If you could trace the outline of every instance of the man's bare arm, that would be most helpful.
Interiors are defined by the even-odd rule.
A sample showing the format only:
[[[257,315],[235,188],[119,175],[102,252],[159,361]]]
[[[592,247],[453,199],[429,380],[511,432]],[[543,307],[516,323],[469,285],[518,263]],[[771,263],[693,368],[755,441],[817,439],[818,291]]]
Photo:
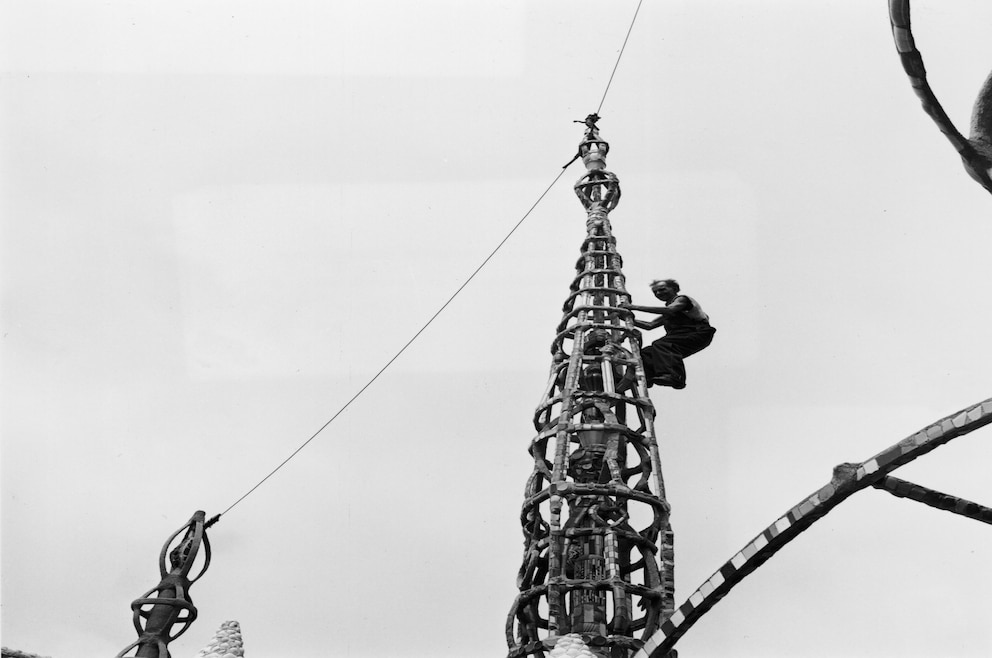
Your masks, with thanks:
[[[687,310],[689,306],[689,302],[687,298],[683,296],[679,296],[668,305],[664,307],[654,307],[629,304],[622,304],[622,307],[632,310],[653,313],[660,315],[670,314]]]
[[[652,307],[639,305],[629,304],[624,304],[622,307],[637,311],[648,312],[657,314],[661,314],[667,311],[667,307]]]
[[[652,330],[663,325],[663,318],[664,317],[660,316],[651,321],[643,321],[635,319],[633,321],[635,327],[645,330]]]

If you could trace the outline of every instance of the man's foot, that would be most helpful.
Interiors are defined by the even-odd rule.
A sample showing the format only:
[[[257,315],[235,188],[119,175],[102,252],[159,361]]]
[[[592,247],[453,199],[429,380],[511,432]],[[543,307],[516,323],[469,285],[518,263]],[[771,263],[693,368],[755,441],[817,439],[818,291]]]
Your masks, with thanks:
[[[685,382],[677,380],[676,378],[670,375],[659,375],[650,381],[648,385],[655,384],[670,387],[676,389],[681,389],[685,388]]]
[[[636,380],[636,373],[634,373],[632,368],[627,369],[627,370],[616,384],[615,389],[615,393],[622,393],[625,391],[634,387]],[[648,386],[650,386],[650,382],[648,382]]]

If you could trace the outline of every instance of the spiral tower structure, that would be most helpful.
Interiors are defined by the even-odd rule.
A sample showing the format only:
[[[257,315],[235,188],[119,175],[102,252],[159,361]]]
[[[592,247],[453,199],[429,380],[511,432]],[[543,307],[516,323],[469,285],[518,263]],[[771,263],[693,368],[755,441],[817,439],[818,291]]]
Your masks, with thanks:
[[[552,362],[546,390],[533,418],[537,434],[529,445],[535,468],[527,481],[520,518],[524,536],[524,555],[517,581],[519,591],[506,622],[508,658],[548,655],[559,642],[582,642],[594,655],[616,657],[633,655],[672,613],[674,596],[672,535],[654,423],[655,417],[640,356],[641,334],[634,328],[632,313],[622,305],[630,301],[609,217],[622,195],[617,177],[606,169],[607,142],[601,139],[592,114],[578,152],[587,171],[573,187],[587,213],[585,238],[552,346]]]

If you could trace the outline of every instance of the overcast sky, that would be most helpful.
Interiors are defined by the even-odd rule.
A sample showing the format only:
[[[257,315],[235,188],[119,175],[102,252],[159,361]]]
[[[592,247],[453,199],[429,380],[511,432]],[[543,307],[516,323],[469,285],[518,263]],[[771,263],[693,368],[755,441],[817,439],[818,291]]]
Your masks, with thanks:
[[[197,510],[221,513],[322,425],[400,349],[507,234],[574,153],[583,128],[571,122],[596,110],[637,2],[127,2],[7,1],[2,23],[2,643],[58,658],[113,655],[134,640],[129,604],[158,582],[156,560],[162,542]],[[676,598],[679,603],[768,523],[829,480],[834,464],[865,459],[930,422],[992,395],[990,245],[992,198],[966,176],[954,151],[922,112],[895,54],[884,1],[646,1],[604,104],[600,126],[624,195],[611,217],[635,302],[647,300],[650,279],[673,275],[706,309],[718,330],[713,346],[688,361],[688,389],[652,389],[676,543]],[[248,656],[499,656],[523,546],[517,513],[532,463],[526,452],[550,363],[550,346],[584,235],[584,211],[569,187],[583,172],[574,164],[492,261],[400,359],[302,453],[213,527],[214,563],[192,592],[201,617],[171,648],[177,658],[195,654],[227,618],[242,622]],[[718,604],[678,645],[683,656],[987,656],[992,654],[992,530],[987,526],[871,490],[858,494],[810,529]],[[966,131],[972,103],[992,64],[992,6],[986,0],[915,2],[913,20],[934,89],[959,127]],[[895,472],[901,478],[990,505],[992,442],[984,429]]]

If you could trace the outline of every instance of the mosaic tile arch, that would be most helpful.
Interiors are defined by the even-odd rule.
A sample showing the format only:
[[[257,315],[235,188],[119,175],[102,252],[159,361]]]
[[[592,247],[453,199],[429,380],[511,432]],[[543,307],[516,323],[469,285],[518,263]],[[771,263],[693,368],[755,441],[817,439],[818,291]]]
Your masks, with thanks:
[[[926,498],[926,493],[914,492],[911,485],[888,477],[888,473],[946,443],[992,422],[992,397],[939,420],[863,462],[841,464],[835,468],[832,480],[789,510],[739,551],[692,594],[660,627],[636,654],[633,658],[665,658],[680,638],[711,608],[735,586],[788,543],[854,493],[869,487],[884,489],[895,488],[904,496]],[[992,510],[965,501],[945,500],[934,506],[985,522],[992,522]]]

